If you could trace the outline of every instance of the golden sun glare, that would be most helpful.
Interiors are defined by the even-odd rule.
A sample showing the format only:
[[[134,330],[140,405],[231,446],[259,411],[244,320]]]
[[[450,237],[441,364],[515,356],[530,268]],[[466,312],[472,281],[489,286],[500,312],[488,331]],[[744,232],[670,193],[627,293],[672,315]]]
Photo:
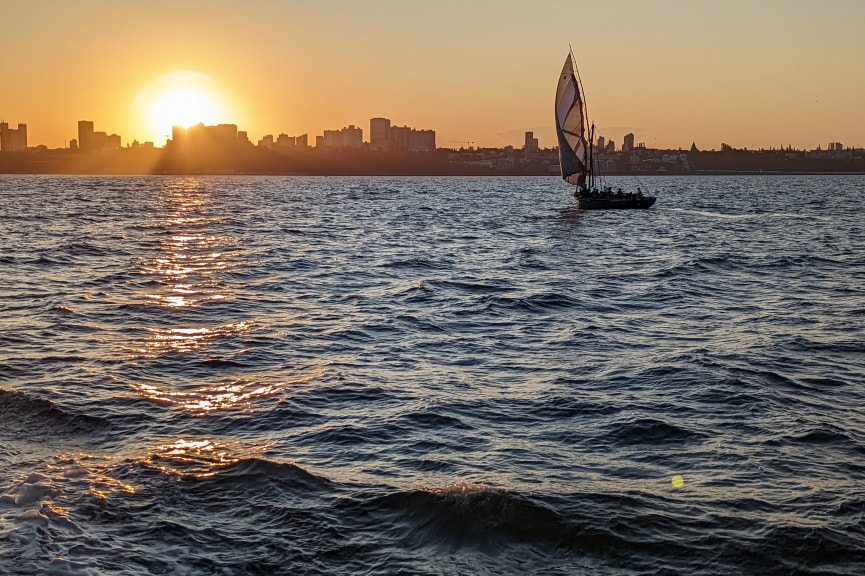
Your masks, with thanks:
[[[204,74],[188,71],[177,71],[162,76],[141,90],[132,102],[131,109],[138,116],[141,128],[147,135],[147,139],[161,145],[170,135],[173,126],[189,127],[201,123],[209,125],[228,122],[225,109],[218,93],[218,88],[215,82]]]

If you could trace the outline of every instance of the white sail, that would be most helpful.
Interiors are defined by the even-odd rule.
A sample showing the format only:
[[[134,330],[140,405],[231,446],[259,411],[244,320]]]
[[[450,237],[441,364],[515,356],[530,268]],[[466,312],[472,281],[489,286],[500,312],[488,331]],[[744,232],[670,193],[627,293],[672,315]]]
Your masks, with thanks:
[[[569,54],[563,67],[556,93],[556,125],[559,147],[560,165],[563,179],[572,184],[585,188],[586,178],[590,171],[589,146],[585,138],[586,122],[583,100],[571,53]]]

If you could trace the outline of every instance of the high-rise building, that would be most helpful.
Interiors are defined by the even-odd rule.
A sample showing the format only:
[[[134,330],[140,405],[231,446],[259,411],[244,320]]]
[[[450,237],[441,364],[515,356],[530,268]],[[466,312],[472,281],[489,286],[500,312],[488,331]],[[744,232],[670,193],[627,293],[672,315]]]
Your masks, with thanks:
[[[115,134],[108,135],[106,132],[94,132],[94,122],[82,120],[78,122],[78,147],[81,152],[96,152],[106,150],[119,149],[121,146],[121,139],[119,135]]]
[[[324,130],[323,136],[320,146],[334,148],[360,148],[362,145],[362,129],[353,125],[338,130]],[[319,145],[317,139],[317,146]]]
[[[192,129],[199,128],[217,142],[227,146],[231,146],[237,143],[237,125],[233,124],[221,124],[209,126],[200,124]]]
[[[408,149],[408,144],[409,140],[408,136],[410,128],[406,126],[392,126],[390,129],[389,139],[392,148],[397,149]]]
[[[596,145],[597,150],[601,151],[602,152],[606,152],[606,148],[605,147],[606,141],[604,136],[599,136],[597,140],[597,147]]]
[[[349,125],[348,127],[342,129],[347,147],[356,148],[362,147],[363,142],[362,129],[353,125]]]
[[[172,139],[165,145],[177,151],[190,152],[202,154],[220,153],[234,149],[241,145],[250,145],[248,135],[244,132],[239,132],[235,124],[206,125],[200,123],[188,128],[177,126],[172,126]]]
[[[410,129],[409,136],[409,149],[413,151],[435,151],[436,147],[435,140],[435,131],[431,130],[418,130]]]
[[[635,138],[633,133],[629,133],[624,136],[623,141],[622,148],[622,152],[631,152],[634,148],[634,138]]]
[[[80,120],[78,123],[78,142],[79,150],[84,151],[90,151],[93,145],[94,125],[93,121]]]
[[[27,151],[27,125],[19,123],[17,129],[11,129],[6,122],[0,122],[0,151],[6,152]]]
[[[529,152],[538,152],[538,139],[533,137],[533,132],[527,131],[525,134],[524,151],[528,153]]]
[[[172,132],[171,143],[174,145],[180,145],[185,143],[187,131],[183,126],[178,125],[174,125],[172,128]]]
[[[386,150],[389,146],[389,142],[391,122],[388,118],[372,118],[370,121],[370,146],[375,149]]]
[[[305,134],[298,136],[292,136],[282,133],[278,135],[273,147],[285,151],[297,148],[305,148],[308,144],[308,136]]]
[[[389,143],[391,149],[398,150],[421,151],[435,151],[436,147],[435,140],[435,131],[431,130],[418,130],[405,126],[390,126]]]

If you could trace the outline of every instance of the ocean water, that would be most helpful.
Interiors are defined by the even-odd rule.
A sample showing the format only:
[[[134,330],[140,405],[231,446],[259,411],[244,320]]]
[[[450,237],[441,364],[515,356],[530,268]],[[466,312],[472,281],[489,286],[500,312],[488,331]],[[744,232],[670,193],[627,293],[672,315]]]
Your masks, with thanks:
[[[558,178],[68,177],[2,176],[0,191],[0,574],[220,574],[864,574],[865,553],[865,176],[620,178],[610,182],[655,193],[659,202],[647,211],[580,212]]]

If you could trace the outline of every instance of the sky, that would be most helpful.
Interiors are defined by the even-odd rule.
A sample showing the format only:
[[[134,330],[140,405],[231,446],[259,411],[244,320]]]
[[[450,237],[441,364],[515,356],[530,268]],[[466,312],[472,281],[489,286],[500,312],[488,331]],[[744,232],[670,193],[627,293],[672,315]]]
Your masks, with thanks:
[[[309,135],[310,144],[324,131],[359,125],[369,139],[369,118],[387,117],[396,125],[435,130],[438,147],[523,145],[525,131],[534,131],[541,147],[554,147],[553,109],[556,83],[570,45],[574,51],[596,133],[618,143],[628,131],[649,148],[720,149],[721,143],[752,149],[788,146],[810,149],[840,141],[846,146],[865,146],[865,48],[859,37],[865,16],[863,0],[441,0],[0,0],[0,117],[11,125],[28,124],[28,145],[64,146],[77,135],[77,120],[93,120],[97,130],[121,134],[124,146],[136,139],[162,145],[169,131],[154,119],[166,121],[172,97],[158,91],[181,78],[210,99],[193,102],[190,119],[198,112],[205,123],[233,122],[255,142],[266,134]]]

